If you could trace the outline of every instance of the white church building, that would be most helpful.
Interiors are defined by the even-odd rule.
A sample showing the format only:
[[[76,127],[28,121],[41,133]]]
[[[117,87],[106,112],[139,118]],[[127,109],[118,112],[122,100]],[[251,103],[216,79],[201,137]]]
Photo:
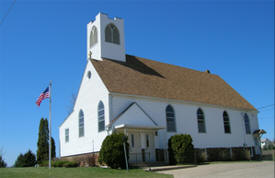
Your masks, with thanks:
[[[115,132],[124,132],[128,137],[130,156],[129,163],[167,161],[168,138],[176,134],[191,134],[195,148],[207,151],[207,149],[228,149],[232,155],[232,149],[242,148],[248,150],[251,156],[261,154],[259,138],[257,132],[259,128],[257,115],[258,111],[244,98],[221,78],[207,70],[203,72],[126,54],[125,50],[124,29],[124,20],[120,18],[110,18],[105,14],[99,12],[94,21],[87,23],[87,61],[73,111],[59,127],[60,153],[61,158],[69,158],[97,154],[105,137]]]

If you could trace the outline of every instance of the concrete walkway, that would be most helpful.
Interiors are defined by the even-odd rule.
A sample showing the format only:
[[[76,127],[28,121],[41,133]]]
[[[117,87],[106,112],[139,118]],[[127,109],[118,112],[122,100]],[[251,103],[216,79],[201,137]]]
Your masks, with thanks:
[[[170,166],[172,165],[169,165],[165,166],[159,166],[145,167],[144,170],[147,171],[160,171],[171,170],[180,169],[187,168],[196,167],[196,165],[174,165]]]
[[[172,174],[176,178],[230,178],[274,178],[274,162],[272,161],[263,161],[261,162],[235,162],[217,163],[206,165],[200,165],[195,167],[179,169],[158,171],[159,173]]]

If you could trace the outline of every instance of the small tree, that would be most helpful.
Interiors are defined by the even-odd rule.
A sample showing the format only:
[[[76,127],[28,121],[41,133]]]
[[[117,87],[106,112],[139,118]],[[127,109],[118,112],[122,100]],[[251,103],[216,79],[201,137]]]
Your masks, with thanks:
[[[5,161],[3,159],[1,154],[0,157],[0,168],[5,168],[7,165]]]
[[[39,133],[37,145],[38,146],[37,155],[37,161],[40,165],[42,162],[43,161],[48,160],[49,156],[49,133],[48,120],[43,118],[40,121],[39,129]],[[56,157],[56,153],[55,148],[56,150],[55,144],[55,142],[52,136],[51,139],[51,157],[54,158]]]
[[[35,154],[30,151],[32,150],[30,150],[24,155],[26,163],[25,161],[25,167],[30,167],[35,166],[36,162],[36,159]]]
[[[36,164],[36,160],[35,156],[31,151],[30,149],[28,152],[23,155],[24,154],[20,154],[17,158],[14,165],[16,167],[32,167]]]
[[[129,145],[126,140],[127,140],[127,138],[124,134],[120,133],[113,133],[113,134],[106,137],[103,142],[101,148],[99,155],[99,163],[102,164],[104,163],[108,165],[109,167],[114,168],[126,168],[124,151],[123,142],[125,141],[126,146],[126,150],[127,160],[129,157]]]
[[[47,119],[41,118],[39,128],[39,133],[37,145],[38,146],[37,155],[37,161],[39,164],[43,161],[48,159],[49,145],[47,144],[49,144],[48,140],[49,136],[48,123]]]
[[[55,148],[56,150],[55,144],[55,142],[52,136],[51,138],[51,158],[56,158],[56,151]]]
[[[25,161],[24,157],[25,156],[21,153],[17,158],[15,162],[14,167],[23,167]]]
[[[194,161],[194,148],[192,142],[192,138],[190,135],[186,134],[182,134],[178,135],[175,135],[169,138],[169,156],[173,156],[170,159],[170,163],[171,161],[171,160],[176,162],[177,163],[184,163],[188,162],[189,163]]]

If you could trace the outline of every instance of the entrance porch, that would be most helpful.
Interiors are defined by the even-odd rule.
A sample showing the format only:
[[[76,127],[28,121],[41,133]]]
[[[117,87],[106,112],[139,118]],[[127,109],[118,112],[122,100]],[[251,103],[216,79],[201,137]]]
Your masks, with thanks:
[[[162,128],[156,127],[143,127],[120,125],[122,126],[116,126],[116,128],[115,128],[117,132],[123,133],[128,137],[129,149],[129,164],[135,165],[144,163],[148,164],[157,163],[163,163],[168,162],[168,154],[167,150],[160,149],[156,149],[156,146],[158,142],[158,130]]]

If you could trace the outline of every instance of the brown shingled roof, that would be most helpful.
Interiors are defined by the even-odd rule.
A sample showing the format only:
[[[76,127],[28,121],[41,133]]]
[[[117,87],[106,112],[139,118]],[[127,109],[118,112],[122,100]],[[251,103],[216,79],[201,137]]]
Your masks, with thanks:
[[[109,91],[112,92],[124,94],[145,96],[181,100],[192,102],[217,105],[232,108],[250,110],[257,110],[228,84],[222,79],[219,76],[186,68],[137,57],[129,55],[126,55],[126,62],[121,62],[113,60],[105,59],[103,61],[91,60],[92,63]]]

